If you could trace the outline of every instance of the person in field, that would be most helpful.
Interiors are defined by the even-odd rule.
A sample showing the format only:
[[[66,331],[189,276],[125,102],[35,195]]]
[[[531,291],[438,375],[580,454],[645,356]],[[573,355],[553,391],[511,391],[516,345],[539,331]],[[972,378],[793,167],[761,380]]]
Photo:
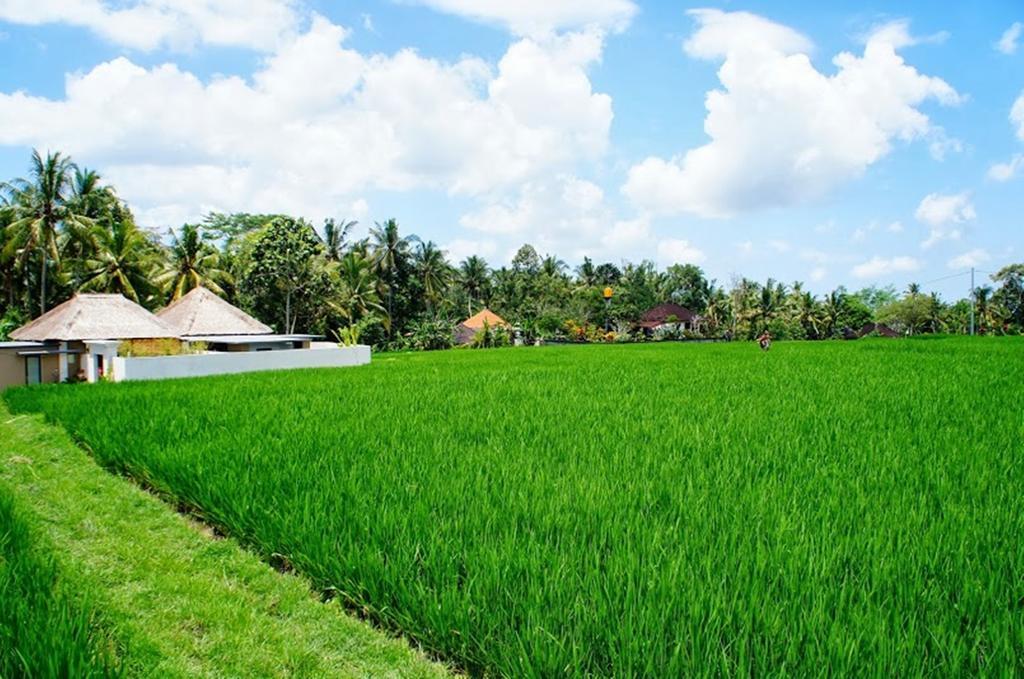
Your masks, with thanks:
[[[763,351],[769,351],[771,344],[771,338],[770,334],[767,329],[757,338],[758,344]]]

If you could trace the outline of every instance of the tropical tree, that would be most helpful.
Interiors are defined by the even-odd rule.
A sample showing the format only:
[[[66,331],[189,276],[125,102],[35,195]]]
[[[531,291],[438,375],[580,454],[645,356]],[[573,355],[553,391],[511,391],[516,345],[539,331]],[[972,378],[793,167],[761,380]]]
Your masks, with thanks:
[[[458,273],[458,283],[466,295],[468,316],[473,316],[473,304],[482,300],[489,285],[489,269],[485,260],[478,256],[474,255],[465,259],[460,265]]]
[[[348,235],[359,222],[352,220],[347,222],[345,219],[337,220],[333,218],[328,218],[324,220],[323,234],[320,241],[324,244],[326,257],[332,261],[340,261],[344,255]]]
[[[445,258],[444,253],[431,240],[425,243],[421,242],[413,257],[413,266],[422,288],[428,311],[432,316],[436,315],[436,308],[437,304],[449,286],[452,277],[451,268]]]
[[[370,231],[372,258],[375,271],[380,278],[386,297],[387,304],[386,309],[389,322],[388,330],[389,336],[393,332],[395,317],[394,306],[396,287],[403,269],[407,267],[411,244],[419,240],[415,236],[401,237],[397,220],[392,218],[382,223],[377,223]]]
[[[337,271],[340,281],[340,291],[333,303],[337,311],[351,326],[373,312],[383,312],[376,286],[376,281],[373,274],[371,261],[357,252],[349,251],[338,264]]]
[[[170,301],[175,301],[197,287],[204,287],[220,295],[226,294],[222,285],[232,282],[232,277],[228,271],[221,267],[221,257],[216,249],[202,238],[198,225],[184,224],[178,234],[172,234],[169,263],[165,271],[156,277],[156,282],[164,286],[169,292]]]
[[[157,288],[155,284],[153,275],[157,261],[157,248],[131,220],[117,221],[109,228],[95,227],[96,253],[84,263],[84,278],[78,289],[85,291],[121,294],[139,304],[149,305]]]
[[[21,267],[26,267],[34,255],[39,257],[39,312],[45,313],[47,305],[47,274],[51,264],[60,266],[59,235],[62,228],[76,237],[84,237],[92,227],[92,221],[82,213],[72,199],[72,178],[75,167],[70,158],[59,153],[48,153],[45,159],[35,149],[32,154],[29,179],[16,179],[3,187],[14,216],[7,229],[10,234],[2,254],[4,259],[15,258]]]

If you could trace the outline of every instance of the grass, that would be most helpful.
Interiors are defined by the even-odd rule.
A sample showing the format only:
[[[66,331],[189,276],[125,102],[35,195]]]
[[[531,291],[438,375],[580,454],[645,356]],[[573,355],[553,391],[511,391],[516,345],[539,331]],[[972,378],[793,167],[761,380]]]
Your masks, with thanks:
[[[777,344],[768,355],[747,344],[559,347],[376,357],[372,366],[339,370],[256,374],[156,383],[37,388],[7,392],[15,410],[44,412],[87,444],[101,462],[164,490],[268,557],[284,561],[388,628],[400,630],[471,672],[523,676],[583,675],[662,676],[735,674],[1006,675],[1024,672],[1024,470],[1021,461],[1024,342],[1008,339]]]
[[[33,528],[30,519],[9,490],[0,486],[0,677],[116,677],[119,673],[109,640],[103,638],[90,606],[82,593],[61,577],[52,548]]]
[[[60,430],[31,415],[14,417],[0,406],[0,529],[5,562],[0,570],[0,638],[31,657],[30,672],[0,661],[0,676],[89,676],[89,667],[104,669],[93,651],[97,629],[106,635],[98,639],[117,653],[118,670],[129,676],[180,677],[436,677],[445,675],[444,667],[426,661],[403,641],[392,639],[344,613],[336,603],[323,605],[311,592],[308,580],[279,573],[230,539],[216,539],[204,528],[132,484],[101,469]],[[74,591],[88,593],[90,608],[79,610],[64,603],[68,582]],[[32,533],[44,538],[49,550],[25,542]],[[19,510],[13,523],[8,521],[11,497]],[[54,571],[59,573],[57,597],[51,595]]]

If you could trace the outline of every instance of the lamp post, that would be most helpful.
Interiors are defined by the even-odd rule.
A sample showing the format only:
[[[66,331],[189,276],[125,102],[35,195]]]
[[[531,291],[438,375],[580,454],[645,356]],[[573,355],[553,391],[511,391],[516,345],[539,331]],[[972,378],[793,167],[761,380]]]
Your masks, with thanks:
[[[603,297],[605,301],[606,317],[605,329],[606,335],[609,331],[610,321],[610,303],[613,295],[613,291],[611,287],[605,287],[603,291]]]

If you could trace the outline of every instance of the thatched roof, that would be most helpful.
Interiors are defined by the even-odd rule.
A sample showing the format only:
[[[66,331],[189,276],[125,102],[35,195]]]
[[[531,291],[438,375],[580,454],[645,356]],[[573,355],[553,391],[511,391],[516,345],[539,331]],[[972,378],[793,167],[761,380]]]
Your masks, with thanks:
[[[664,303],[654,307],[643,314],[639,326],[647,328],[654,328],[670,322],[691,322],[698,319],[698,316],[688,309],[680,305],[673,303]],[[669,319],[674,319],[674,321],[669,321]]]
[[[221,298],[204,287],[198,287],[157,313],[158,317],[183,337],[222,335],[265,335],[273,332],[271,328]]]
[[[511,327],[509,323],[493,312],[486,308],[462,322],[461,325],[473,330],[482,330],[485,324],[490,328],[503,327]]]
[[[150,312],[119,294],[79,294],[11,333],[11,339],[23,341],[63,341],[168,338],[176,338],[179,334]]]

